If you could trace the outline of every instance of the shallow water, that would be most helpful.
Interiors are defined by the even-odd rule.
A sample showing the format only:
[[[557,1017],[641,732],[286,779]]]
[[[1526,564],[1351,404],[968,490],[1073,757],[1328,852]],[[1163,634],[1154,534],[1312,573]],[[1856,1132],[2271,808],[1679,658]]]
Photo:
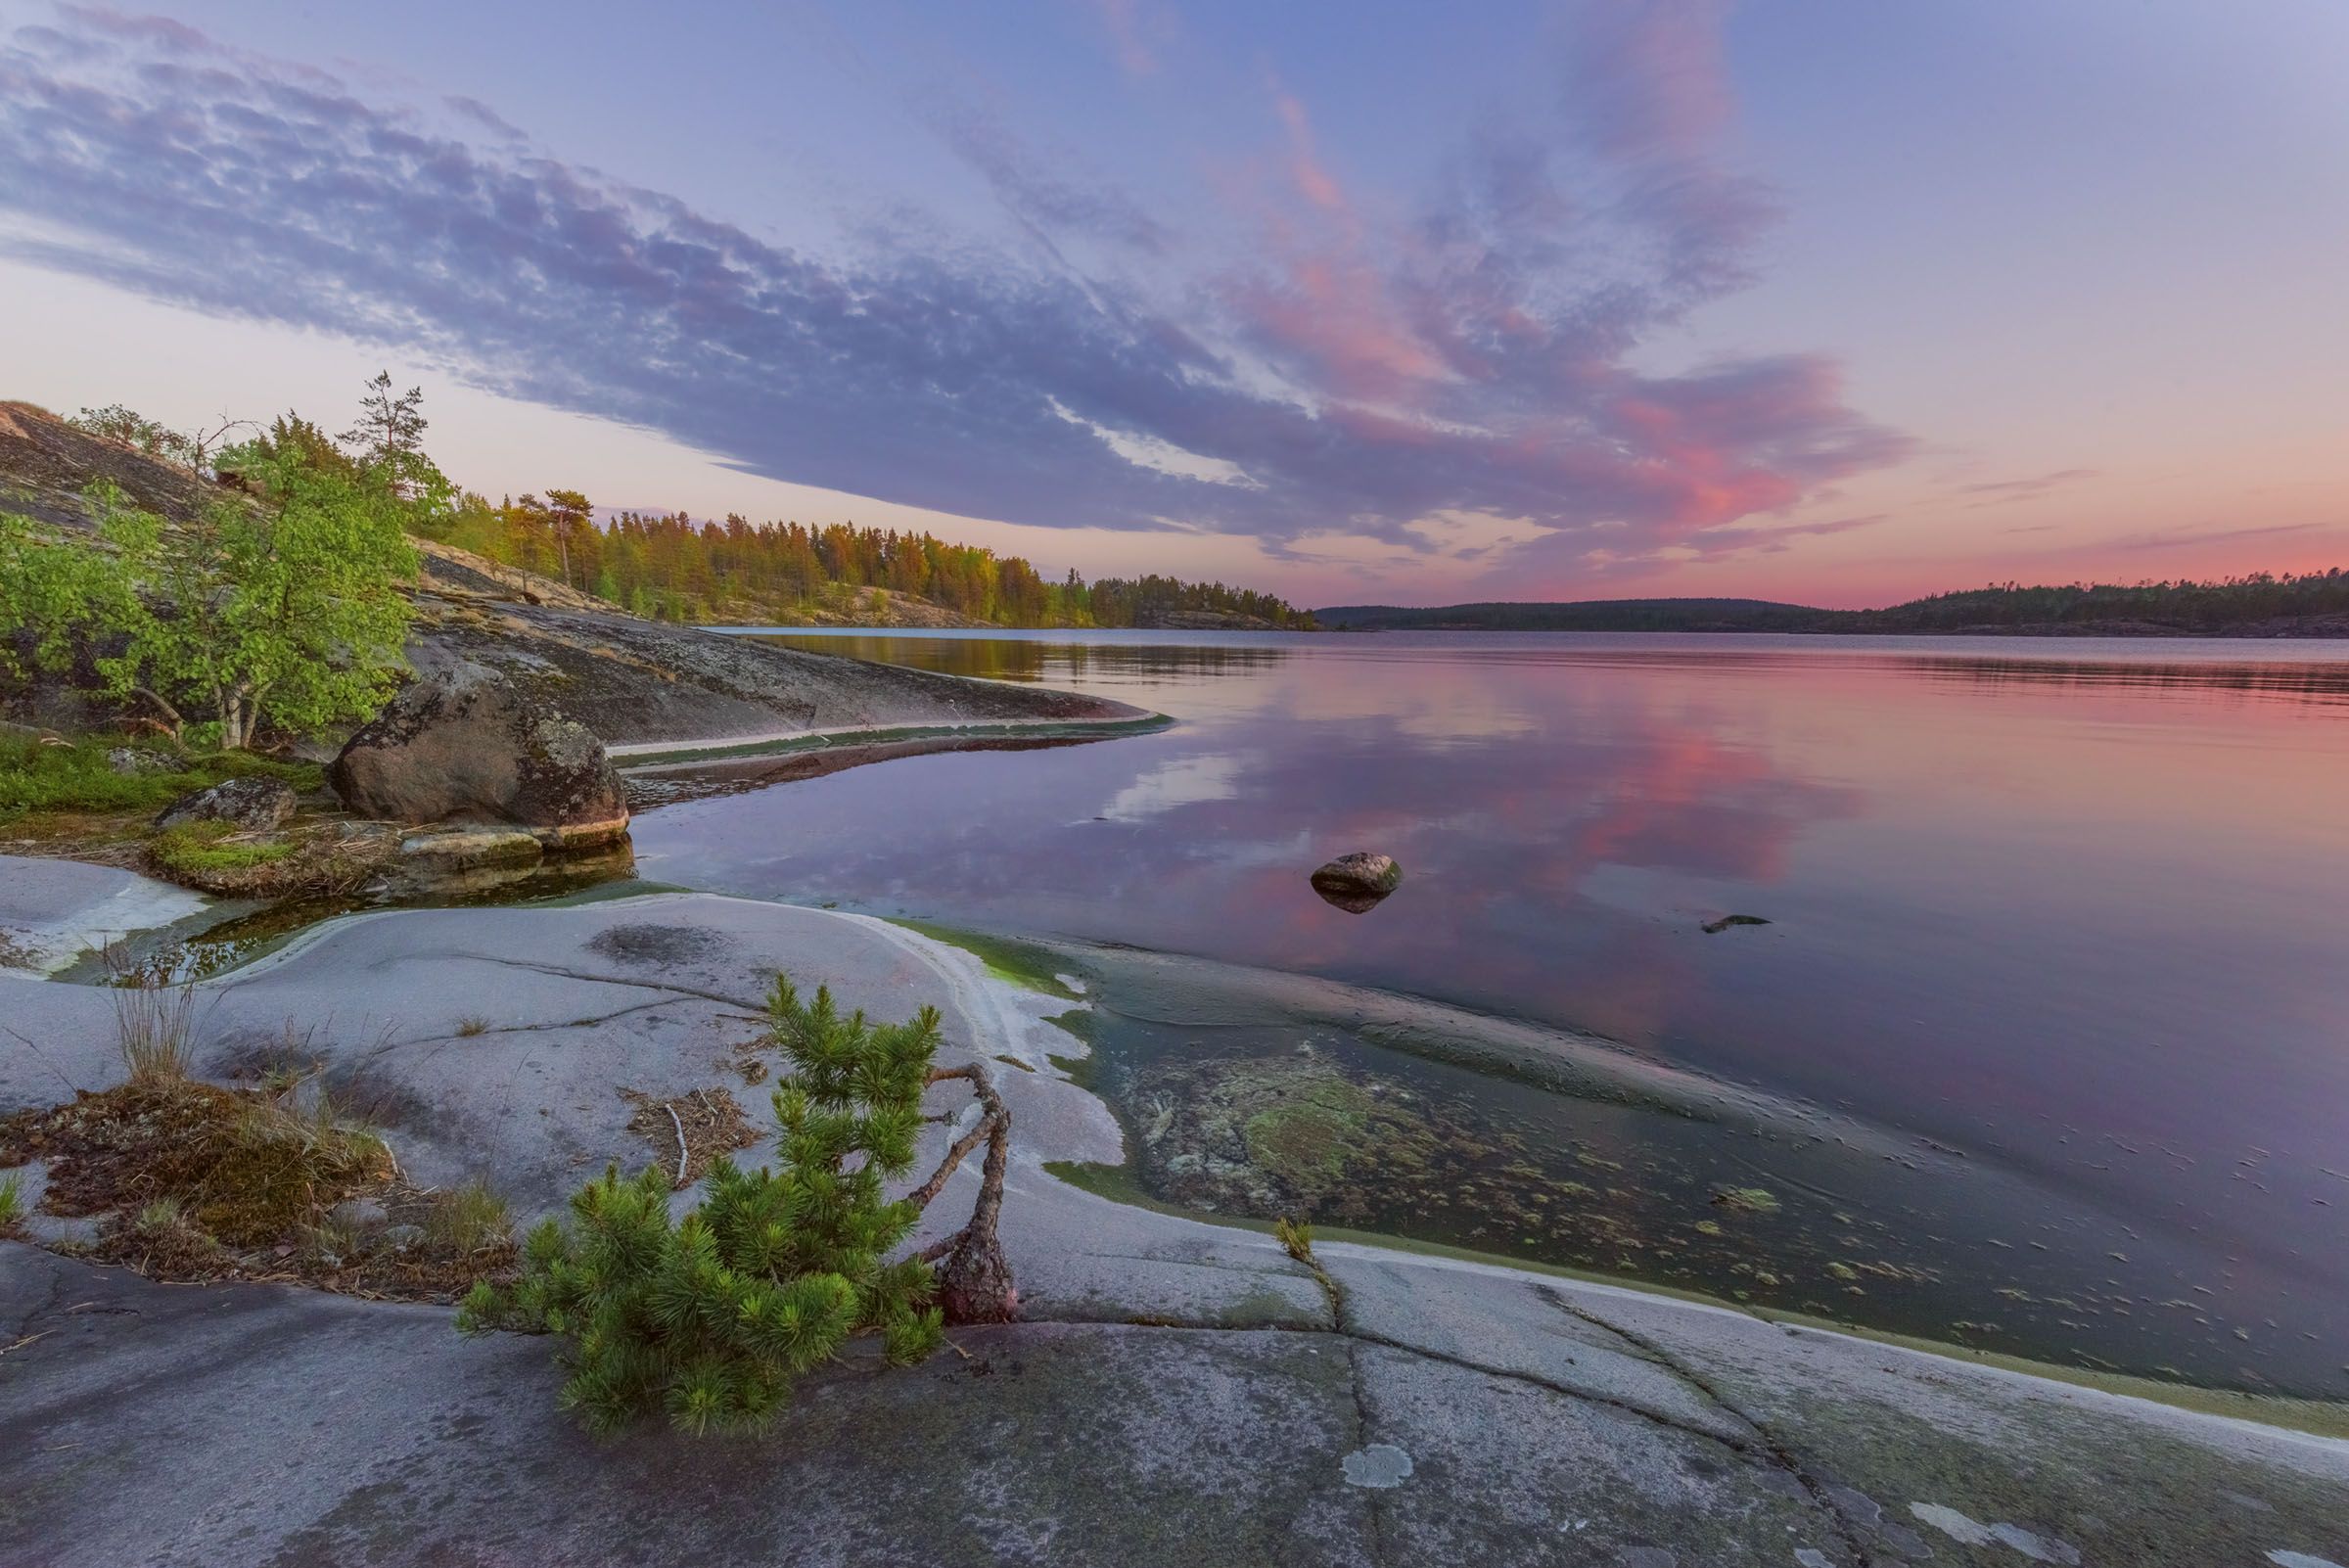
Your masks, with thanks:
[[[2349,1392],[2349,648],[2320,644],[1484,634],[1253,635],[792,636],[795,646],[1103,693],[1175,715],[1171,731],[1064,750],[923,757],[644,814],[634,834],[641,874],[675,883],[1210,958],[1453,1003],[1419,1027],[1361,1029],[1342,1005],[1292,1006],[1242,976],[1101,958],[1101,1077],[1144,1148],[1138,1174],[1164,1196],[1228,1210],[1294,1212],[1609,1269],[2034,1356],[2332,1399]],[[1475,1042],[1493,1018],[1597,1033],[1639,1061],[1752,1089],[1765,1112],[1731,1126],[1530,1082]],[[1407,873],[1396,897],[1359,916],[1320,901],[1306,873],[1355,848],[1392,853]],[[1221,1156],[1170,1166],[1186,1145],[1221,1139]],[[1770,921],[1705,935],[1704,923],[1731,912]]]

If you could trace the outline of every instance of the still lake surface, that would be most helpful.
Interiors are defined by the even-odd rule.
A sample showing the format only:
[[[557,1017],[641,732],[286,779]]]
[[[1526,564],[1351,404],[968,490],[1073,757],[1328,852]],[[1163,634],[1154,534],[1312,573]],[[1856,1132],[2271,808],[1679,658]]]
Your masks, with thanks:
[[[2349,1398],[2349,647],[2329,644],[1543,634],[795,634],[778,639],[810,650],[1098,693],[1174,715],[1170,730],[1085,746],[921,757],[645,813],[634,828],[639,874],[667,882],[1097,945],[1094,1079],[1128,1123],[1140,1182],[1162,1198],[1222,1212],[1288,1213],[1617,1273],[2037,1358],[2269,1392]],[[1332,908],[1306,882],[1314,864],[1357,848],[1392,853],[1406,870],[1401,891],[1367,914]],[[1770,922],[1704,933],[1727,913]]]

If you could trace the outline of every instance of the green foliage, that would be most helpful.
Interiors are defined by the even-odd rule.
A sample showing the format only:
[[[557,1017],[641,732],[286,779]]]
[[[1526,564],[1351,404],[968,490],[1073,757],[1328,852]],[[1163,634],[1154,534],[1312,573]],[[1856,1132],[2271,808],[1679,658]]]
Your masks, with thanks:
[[[24,1211],[21,1176],[13,1175],[0,1179],[0,1237],[12,1236],[22,1224]]]
[[[1304,1220],[1283,1217],[1276,1221],[1274,1228],[1276,1238],[1291,1257],[1300,1263],[1313,1264],[1313,1231],[1310,1222]]]
[[[339,438],[349,455],[344,463],[365,474],[394,498],[428,515],[416,521],[426,525],[447,511],[454,489],[422,449],[421,438],[429,423],[421,413],[422,390],[416,387],[395,395],[388,370],[368,382],[355,426]]]
[[[198,873],[242,870],[277,862],[296,852],[297,845],[285,839],[245,842],[223,842],[235,831],[234,824],[222,821],[201,821],[178,825],[158,834],[150,848],[156,859],[163,868],[184,873]]]
[[[102,484],[89,492],[99,537],[48,537],[26,518],[0,514],[0,617],[23,628],[32,667],[90,683],[110,697],[143,696],[177,721],[189,708],[219,725],[219,744],[233,751],[249,744],[265,718],[296,734],[372,713],[396,682],[409,611],[395,584],[415,573],[415,559],[402,534],[411,508],[366,471],[347,473],[309,461],[292,444],[265,451],[257,441],[225,453],[220,461],[262,498],[258,506],[235,495],[219,495],[184,527],[171,528]],[[27,661],[10,645],[0,656],[20,677]]]
[[[773,1037],[796,1070],[775,1092],[778,1167],[745,1171],[722,1159],[711,1168],[704,1203],[672,1223],[667,1172],[657,1166],[624,1179],[615,1166],[573,1197],[569,1223],[545,1222],[525,1242],[523,1274],[512,1286],[479,1285],[460,1309],[459,1328],[527,1327],[571,1339],[562,1403],[594,1431],[611,1434],[657,1407],[686,1432],[756,1425],[779,1409],[796,1376],[834,1355],[852,1332],[879,1331],[889,1360],[907,1363],[931,1353],[944,1336],[932,1266],[913,1258],[888,1262],[919,1217],[915,1203],[886,1198],[883,1184],[910,1168],[922,1123],[920,1100],[938,1041],[938,1012],[928,1007],[906,1025],[872,1025],[860,1012],[842,1018],[825,989],[806,1006],[780,976],[769,1003]]]
[[[122,443],[146,455],[172,461],[181,461],[185,455],[186,439],[160,422],[147,418],[124,405],[115,404],[96,409],[85,407],[67,423],[91,435]]]
[[[31,740],[0,739],[0,824],[40,811],[113,812],[152,812],[194,791],[244,774],[265,774],[283,778],[299,790],[317,789],[322,781],[315,764],[280,762],[244,753],[202,755],[165,748],[131,747],[154,762],[152,769],[118,772],[110,758],[110,748],[95,744],[53,745]]]

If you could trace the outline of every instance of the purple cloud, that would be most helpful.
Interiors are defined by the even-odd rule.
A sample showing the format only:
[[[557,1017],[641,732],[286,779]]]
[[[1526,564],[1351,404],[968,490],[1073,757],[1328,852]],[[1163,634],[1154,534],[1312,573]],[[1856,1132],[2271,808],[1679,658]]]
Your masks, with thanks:
[[[1566,140],[1499,131],[1467,149],[1426,209],[1399,228],[1366,218],[1314,149],[1304,107],[1286,99],[1288,190],[1267,205],[1263,261],[1152,288],[953,244],[824,258],[771,244],[677,201],[544,156],[478,103],[425,109],[365,103],[329,75],[236,54],[179,23],[68,10],[63,28],[21,27],[0,46],[0,210],[38,222],[0,239],[0,252],[207,311],[354,334],[443,359],[488,390],[661,431],[753,472],[916,506],[1055,526],[1207,528],[1282,543],[1331,530],[1425,548],[1411,523],[1447,511],[1526,520],[1566,544],[1650,551],[1801,500],[1833,480],[1903,456],[1908,441],[1847,408],[1833,362],[1804,354],[1738,360],[1673,377],[1637,374],[1624,357],[1648,333],[1734,284],[1765,203],[1707,157],[1721,86],[1701,8],[1671,7],[1672,24],[1626,32],[1608,19],[1571,66]],[[1082,234],[1164,261],[1171,236],[1127,197],[1054,172],[990,121],[949,121],[956,144],[1036,234]]]

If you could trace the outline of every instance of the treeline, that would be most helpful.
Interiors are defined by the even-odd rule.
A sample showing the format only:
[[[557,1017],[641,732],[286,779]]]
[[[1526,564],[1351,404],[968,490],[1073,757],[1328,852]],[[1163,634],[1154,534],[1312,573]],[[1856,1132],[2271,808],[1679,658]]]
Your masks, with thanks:
[[[1710,598],[1465,604],[1440,607],[1348,606],[1315,611],[1324,627],[1357,630],[1441,629],[1711,632],[1715,631],[1911,634],[1966,631],[2034,633],[2221,634],[2246,629],[2280,634],[2349,635],[2349,568],[2303,574],[2254,574],[2209,581],[2185,579],[2117,584],[2024,585],[2012,582],[1940,594],[1875,610],[1838,611],[1758,600]]]
[[[1484,602],[1436,607],[1354,606],[1323,608],[1313,613],[1324,627],[1356,630],[1447,629],[1593,631],[1681,631],[1810,629],[1826,611],[1768,601],[1727,598],[1671,598],[1559,602]]]
[[[676,514],[624,512],[604,522],[583,492],[558,487],[494,501],[452,485],[423,451],[422,391],[395,392],[387,374],[368,383],[357,427],[339,438],[290,411],[266,428],[240,420],[209,431],[177,432],[119,405],[82,412],[77,427],[200,474],[214,468],[223,456],[268,458],[283,453],[346,479],[374,469],[413,507],[416,533],[602,597],[646,618],[700,624],[751,618],[782,623],[813,620],[819,608],[837,612],[858,592],[877,588],[926,601],[969,620],[1009,626],[1148,626],[1181,615],[1243,618],[1276,627],[1311,628],[1313,617],[1270,594],[1155,576],[1086,581],[1076,572],[1049,580],[1028,560],[919,533],[839,524],[753,523],[736,513],[717,523]],[[226,436],[251,431],[243,445],[223,447]]]
[[[2084,583],[2028,586],[2010,582],[1936,595],[1880,610],[1831,614],[1838,624],[1822,629],[1873,631],[1945,631],[1958,629],[2081,625],[2133,622],[2170,629],[2212,631],[2287,620],[2349,615],[2349,570],[2335,568],[2322,572],[2279,575],[2260,573],[2208,581],[2185,579],[2129,584]]]
[[[723,622],[747,616],[782,623],[808,616],[830,595],[877,588],[918,598],[974,621],[1018,627],[1148,625],[1177,611],[1248,617],[1284,628],[1311,626],[1313,618],[1269,594],[1164,577],[1084,579],[1073,570],[1058,580],[1046,579],[1028,560],[919,533],[840,524],[753,523],[736,513],[717,523],[676,514],[624,512],[599,526],[584,495],[554,489],[493,503],[479,495],[465,494],[433,538],[565,582],[649,618],[688,623]]]

